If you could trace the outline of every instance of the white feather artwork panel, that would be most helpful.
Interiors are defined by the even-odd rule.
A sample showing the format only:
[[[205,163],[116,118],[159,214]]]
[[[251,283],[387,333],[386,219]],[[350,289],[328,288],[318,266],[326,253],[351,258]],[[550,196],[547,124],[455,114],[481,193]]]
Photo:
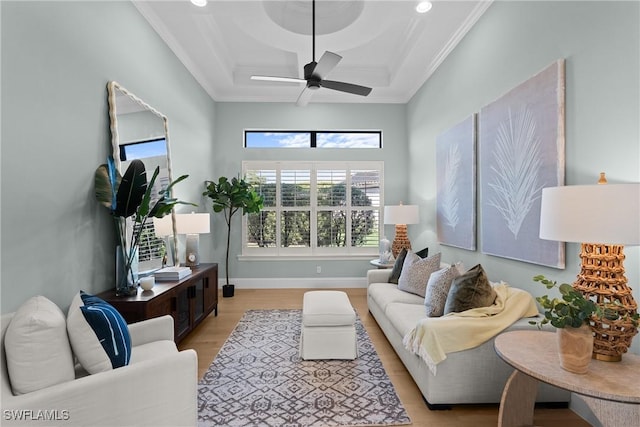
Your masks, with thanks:
[[[476,250],[476,167],[475,144],[475,114],[440,134],[436,139],[436,172],[437,194],[437,233],[438,241],[442,244],[470,250]]]
[[[559,60],[492,103],[482,108],[479,117],[478,131],[481,214],[482,253],[558,268],[564,268],[564,243],[539,239],[541,193],[543,188],[564,185],[564,60]]]

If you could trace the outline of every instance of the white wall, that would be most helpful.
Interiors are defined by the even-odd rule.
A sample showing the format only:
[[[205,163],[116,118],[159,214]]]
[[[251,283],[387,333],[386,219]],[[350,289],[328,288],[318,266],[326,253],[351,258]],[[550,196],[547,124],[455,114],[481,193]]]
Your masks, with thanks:
[[[1,236],[0,257],[1,312],[13,311],[27,298],[41,293],[65,309],[78,289],[97,292],[113,287],[115,234],[113,223],[107,211],[95,201],[93,186],[94,170],[111,152],[106,84],[114,79],[169,117],[174,175],[189,174],[191,178],[175,187],[179,198],[198,202],[201,191],[199,185],[211,171],[215,105],[130,2],[15,2],[1,1],[0,5],[1,21],[2,124],[1,131]]]
[[[407,198],[406,175],[406,138],[405,105],[393,104],[311,104],[304,108],[296,107],[293,99],[291,103],[218,103],[215,130],[216,140],[213,166],[208,179],[216,181],[221,176],[233,177],[241,173],[241,160],[336,160],[385,160],[385,195],[387,203],[396,203]],[[231,241],[230,270],[230,283],[256,283],[241,279],[259,278],[302,278],[300,284],[331,277],[356,278],[362,281],[370,265],[368,260],[300,260],[238,261],[237,256],[241,251],[240,216],[234,218]],[[383,149],[342,150],[338,149],[243,149],[243,133],[244,129],[291,130],[383,130]],[[212,221],[214,232],[210,235],[200,235],[200,246],[204,259],[218,260],[221,277],[224,277],[224,262],[226,243],[226,229],[223,216],[215,214]],[[210,201],[203,201],[208,205],[208,211],[212,212]],[[321,266],[321,274],[316,273],[316,266]]]

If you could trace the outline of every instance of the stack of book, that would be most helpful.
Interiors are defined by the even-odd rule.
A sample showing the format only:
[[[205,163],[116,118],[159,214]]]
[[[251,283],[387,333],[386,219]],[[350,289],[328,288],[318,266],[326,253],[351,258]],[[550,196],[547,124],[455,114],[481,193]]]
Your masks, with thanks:
[[[163,281],[176,281],[188,276],[193,272],[189,267],[181,266],[174,266],[172,267],[166,267],[156,271],[154,274],[156,280]]]

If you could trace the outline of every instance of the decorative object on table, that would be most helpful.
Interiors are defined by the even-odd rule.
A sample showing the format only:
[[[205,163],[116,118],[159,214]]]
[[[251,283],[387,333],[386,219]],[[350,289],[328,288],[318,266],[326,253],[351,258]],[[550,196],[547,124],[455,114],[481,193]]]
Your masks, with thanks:
[[[391,248],[391,244],[389,240],[384,236],[380,241],[379,246],[379,260],[380,264],[391,264],[394,262],[395,258],[393,255]]]
[[[185,255],[185,265],[189,267],[197,266],[200,264],[199,245],[199,234],[205,234],[210,232],[210,217],[208,213],[193,213],[189,214],[176,214],[176,230],[177,234],[186,234]]]
[[[253,190],[252,186],[244,180],[235,177],[230,180],[225,177],[219,177],[218,182],[210,181],[205,181],[206,190],[203,195],[209,197],[212,201],[214,213],[223,212],[227,226],[227,236],[225,266],[226,281],[223,287],[223,297],[233,297],[234,285],[229,284],[229,260],[231,228],[233,215],[240,210],[242,215],[250,213],[259,213],[263,206],[263,198],[257,192]]]
[[[481,109],[478,122],[479,173],[482,198],[481,207],[482,253],[558,268],[565,267],[564,243],[544,240],[538,237],[541,192],[543,187],[564,185],[564,154],[564,60],[559,60],[492,103]]]
[[[628,285],[623,264],[624,257],[624,245],[640,245],[640,183],[622,184],[607,184],[603,172],[600,180],[601,184],[564,186],[544,189],[542,195],[540,231],[540,238],[581,243],[581,270],[572,286],[587,298],[594,299],[598,306],[605,308],[611,307],[617,314],[616,318],[592,316],[590,324],[595,334],[594,355],[596,359],[608,361],[619,361],[630,345],[633,337],[637,334],[638,317],[637,304]]]
[[[191,268],[186,266],[173,266],[171,267],[166,267],[155,272],[154,275],[155,279],[159,281],[177,281],[182,279],[192,274]]]
[[[164,240],[164,252],[162,262],[162,268],[169,266],[173,266],[176,262],[173,258],[174,251],[171,244],[174,234],[174,217],[171,215],[167,215],[161,218],[153,218],[154,231],[156,236]]]
[[[403,248],[407,249],[409,252],[411,249],[411,244],[407,234],[407,225],[419,223],[418,205],[403,205],[401,201],[399,205],[384,206],[384,224],[395,224],[395,236],[392,245],[392,252],[394,257],[397,257]]]
[[[109,209],[117,228],[118,243],[122,251],[123,273],[116,284],[116,295],[134,295],[137,291],[137,285],[134,275],[133,266],[138,249],[138,245],[146,223],[152,217],[161,218],[169,213],[176,204],[194,204],[181,201],[171,196],[171,188],[177,183],[187,178],[188,175],[183,175],[162,189],[156,201],[152,202],[152,190],[159,172],[158,166],[148,184],[144,162],[136,159],[132,160],[122,177],[115,166],[113,158],[109,157],[107,163],[99,166],[96,170],[94,179],[96,200]],[[126,218],[131,218],[132,229],[128,230]]]
[[[146,276],[141,278],[140,277],[139,284],[140,282],[140,286],[144,291],[148,291],[153,288],[155,284],[155,280],[154,276]]]
[[[243,427],[249,424],[248,420],[258,420],[261,425],[284,425],[313,427],[366,425],[389,426],[410,424],[411,420],[401,402],[360,319],[356,318],[355,324],[358,350],[358,358],[354,360],[300,360],[299,351],[302,322],[302,310],[250,310],[245,313],[198,384],[198,421],[200,425],[219,425]]]
[[[536,298],[544,310],[544,319],[537,321],[528,322],[539,327],[548,323],[557,328],[557,341],[561,367],[567,371],[582,374],[587,372],[593,349],[593,334],[589,325],[589,318],[593,315],[603,316],[603,311],[594,302],[584,296],[570,285],[565,283],[558,285],[556,281],[552,281],[541,275],[537,275],[532,280],[542,283],[548,289],[557,288],[562,298],[549,298],[548,294]]]
[[[463,121],[455,125],[436,138],[437,225],[437,233],[438,241],[442,244],[470,250],[476,250],[476,132],[475,113]]]

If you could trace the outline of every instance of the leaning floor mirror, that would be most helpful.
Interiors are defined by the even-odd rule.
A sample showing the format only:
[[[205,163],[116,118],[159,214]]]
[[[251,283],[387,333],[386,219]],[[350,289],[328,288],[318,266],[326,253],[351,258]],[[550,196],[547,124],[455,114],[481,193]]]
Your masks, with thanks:
[[[169,143],[168,118],[113,80],[107,84],[113,157],[117,169],[123,174],[132,160],[138,159],[143,162],[149,179],[152,172],[159,166],[159,174],[156,179],[152,195],[158,197],[161,189],[167,187],[172,180]],[[141,235],[138,253],[138,268],[140,276],[162,268],[164,260],[170,266],[176,258],[176,241],[175,218],[173,213],[157,221],[150,221],[146,223]],[[127,233],[133,233],[133,220],[127,220]]]

